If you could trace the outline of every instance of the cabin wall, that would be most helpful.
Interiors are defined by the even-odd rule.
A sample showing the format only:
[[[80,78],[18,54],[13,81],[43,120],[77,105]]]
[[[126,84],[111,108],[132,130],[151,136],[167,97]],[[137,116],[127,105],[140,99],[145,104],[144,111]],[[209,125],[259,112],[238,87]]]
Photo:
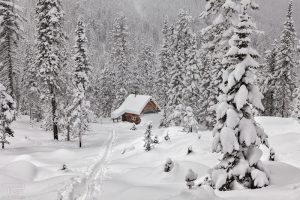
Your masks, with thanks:
[[[122,115],[122,121],[125,121],[137,124],[139,124],[141,121],[140,117],[137,115],[129,113],[126,113]]]
[[[142,114],[152,113],[156,113],[159,112],[159,109],[153,101],[150,101],[145,107],[142,112]]]

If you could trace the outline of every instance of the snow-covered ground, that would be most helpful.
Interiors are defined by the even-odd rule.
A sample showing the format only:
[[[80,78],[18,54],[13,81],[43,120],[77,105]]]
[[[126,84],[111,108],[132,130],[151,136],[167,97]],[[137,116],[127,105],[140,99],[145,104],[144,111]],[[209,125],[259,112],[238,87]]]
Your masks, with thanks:
[[[198,175],[197,183],[207,174],[207,170],[216,164],[220,155],[210,153],[212,137],[210,132],[206,131],[199,134],[194,133],[186,134],[178,126],[166,129],[158,129],[159,115],[153,114],[144,116],[141,125],[137,126],[138,130],[130,131],[132,125],[128,123],[113,123],[109,120],[99,120],[99,123],[91,124],[89,135],[83,137],[83,149],[78,149],[77,142],[52,142],[52,135],[39,128],[37,124],[30,126],[28,117],[21,117],[14,125],[16,138],[10,138],[11,144],[4,150],[0,150],[0,200],[26,199],[31,200],[45,200],[68,199],[92,200],[96,199],[107,200],[193,200],[228,199],[233,200],[247,199],[300,200],[300,126],[294,119],[288,119],[264,117],[258,117],[257,120],[262,124],[269,136],[270,145],[275,149],[279,162],[264,162],[269,167],[271,175],[271,186],[257,190],[246,190],[226,192],[214,191],[207,187],[196,187],[190,190],[186,187],[184,179],[189,169],[193,169]],[[153,121],[154,126],[153,135],[158,135],[160,142],[154,149],[146,153],[143,148],[143,135],[145,131],[145,123],[149,121]],[[169,157],[175,162],[172,172],[164,172],[164,164]],[[194,153],[187,155],[187,150],[189,146],[193,147]],[[268,157],[268,150],[263,147],[265,161]],[[171,141],[164,141],[163,137],[168,133]],[[64,163],[69,170],[61,170]]]

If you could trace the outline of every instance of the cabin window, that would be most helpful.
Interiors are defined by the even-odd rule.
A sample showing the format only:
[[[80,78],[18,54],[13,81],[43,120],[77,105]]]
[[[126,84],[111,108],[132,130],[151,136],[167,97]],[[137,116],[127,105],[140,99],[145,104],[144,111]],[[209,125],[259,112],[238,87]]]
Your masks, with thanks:
[[[135,120],[136,122],[137,118],[136,116],[132,116],[131,118],[134,122]]]

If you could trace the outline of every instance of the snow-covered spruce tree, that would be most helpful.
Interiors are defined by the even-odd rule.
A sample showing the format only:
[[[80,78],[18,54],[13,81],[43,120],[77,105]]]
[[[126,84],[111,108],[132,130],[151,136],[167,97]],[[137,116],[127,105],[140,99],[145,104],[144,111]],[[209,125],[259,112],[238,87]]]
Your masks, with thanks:
[[[233,20],[236,18],[240,11],[242,4],[248,4],[251,9],[257,9],[258,5],[252,0],[248,1],[240,0],[235,1],[227,0],[207,0],[205,11],[200,15],[208,22],[208,26],[202,30],[201,36],[202,40],[201,50],[205,55],[201,57],[202,61],[207,61],[204,65],[205,69],[205,73],[203,73],[201,78],[202,82],[201,87],[205,90],[201,92],[204,94],[200,99],[202,107],[201,112],[199,117],[201,124],[206,125],[209,130],[213,128],[216,122],[216,113],[215,112],[218,101],[218,97],[221,92],[219,86],[222,82],[222,60],[228,49],[228,41],[233,33]]]
[[[274,86],[276,78],[275,76],[274,78],[274,71],[276,64],[276,59],[278,52],[278,47],[277,40],[275,40],[272,49],[265,52],[265,62],[259,71],[258,81],[260,84],[262,89],[261,90],[264,96],[262,102],[264,106],[265,110],[261,113],[266,116],[275,116],[276,114],[276,109],[274,105],[274,92],[275,88]]]
[[[145,151],[150,151],[153,147],[154,143],[153,145],[152,132],[152,124],[150,121],[147,125],[146,131],[144,135],[144,143],[145,141],[144,145]]]
[[[1,108],[0,117],[0,129],[1,133],[0,134],[0,142],[3,150],[5,148],[5,144],[9,144],[7,137],[13,137],[13,131],[10,126],[15,116],[16,109],[16,105],[13,99],[10,95],[6,93],[6,89],[1,83],[0,86],[0,104]]]
[[[16,81],[17,71],[16,62],[17,64],[16,51],[20,39],[22,39],[22,32],[21,23],[25,20],[20,14],[21,12],[18,7],[13,0],[0,0],[0,19],[1,17],[0,25],[1,29],[0,30],[0,55],[2,66],[1,72],[4,76],[4,80],[1,80],[7,89],[7,91],[18,103],[17,94],[17,90],[18,90]]]
[[[76,33],[75,40],[75,54],[74,58],[75,62],[75,69],[73,73],[73,82],[75,87],[74,92],[74,97],[73,104],[70,108],[71,116],[71,123],[73,124],[72,129],[73,132],[77,132],[76,136],[80,137],[79,138],[79,147],[82,148],[82,136],[88,129],[88,125],[89,121],[88,118],[88,114],[90,113],[89,109],[90,105],[86,94],[90,86],[89,76],[91,72],[91,68],[89,60],[86,32],[84,22],[81,16],[78,21],[75,33]]]
[[[44,101],[47,108],[49,108],[47,115],[51,115],[51,121],[54,139],[54,140],[58,140],[58,136],[57,101],[57,96],[60,89],[60,77],[61,69],[63,66],[63,49],[64,41],[65,37],[63,33],[63,17],[62,4],[60,0],[38,0],[37,5],[35,10],[36,14],[36,29],[37,33],[36,44],[36,67],[38,70],[38,74],[40,81],[39,85],[39,89],[43,95],[42,96]]]
[[[153,95],[154,77],[154,73],[156,66],[156,57],[152,46],[148,44],[144,44],[146,45],[142,45],[140,52],[137,57],[137,67],[138,75],[140,78],[141,82],[139,83],[140,91],[141,94],[149,95]]]
[[[294,99],[294,93],[297,85],[296,72],[297,66],[298,64],[296,59],[297,47],[297,37],[293,19],[292,14],[293,16],[293,1],[291,0],[289,4],[288,9],[287,17],[280,39],[278,47],[278,53],[276,57],[276,62],[274,72],[274,105],[276,109],[276,115],[283,117],[289,117],[291,116],[293,97]]]
[[[191,30],[191,18],[184,10],[180,10],[178,15],[178,19],[174,26],[173,37],[174,41],[172,45],[172,50],[174,54],[173,57],[173,64],[169,71],[170,78],[169,87],[167,94],[168,94],[168,99],[166,109],[167,118],[169,119],[176,106],[184,103],[184,89],[186,88],[185,81],[185,73],[186,67],[188,63],[188,51],[190,48],[191,43],[190,43],[192,35]]]
[[[113,103],[112,107],[112,111],[113,111],[119,108],[123,102],[124,102],[128,95],[128,93],[125,88],[122,88],[118,91],[116,91],[116,97]]]
[[[22,109],[26,109],[29,113],[30,118],[31,122],[33,120],[39,121],[42,120],[41,101],[39,98],[40,94],[38,88],[38,83],[36,71],[37,71],[34,60],[34,50],[32,46],[28,44],[25,51],[25,56],[26,56],[24,64],[24,70],[22,74],[21,83],[21,88],[20,88],[22,93],[21,104]]]
[[[183,91],[184,95],[183,99],[185,106],[191,107],[193,109],[191,109],[194,115],[197,116],[200,114],[200,110],[202,106],[199,101],[199,97],[202,95],[201,80],[202,65],[199,52],[197,49],[196,35],[191,32],[191,30],[189,30],[190,34],[190,36],[186,38],[189,40],[187,43],[188,46],[186,50],[185,72],[184,81],[185,87]]]
[[[250,36],[255,26],[247,14],[246,8],[240,16],[239,22],[235,28],[233,36],[229,42],[230,48],[224,58],[222,63],[224,67],[223,78],[223,82],[221,86],[222,92],[219,98],[219,102],[217,110],[217,123],[214,130],[213,152],[222,152],[223,156],[220,163],[212,169],[210,173],[211,185],[215,188],[221,190],[231,190],[236,187],[253,188],[258,188],[263,187],[269,184],[269,180],[267,171],[260,160],[263,152],[258,148],[262,144],[268,145],[267,136],[259,125],[255,121],[252,112],[252,107],[259,109],[264,109],[261,101],[262,95],[256,85],[254,70],[260,66],[255,59],[259,56],[255,49],[250,47]]]
[[[128,92],[132,92],[129,90],[131,89],[128,82],[130,78],[130,63],[131,65],[133,59],[132,56],[132,50],[130,49],[129,42],[129,37],[128,28],[125,16],[118,16],[115,20],[113,24],[113,29],[112,27],[110,42],[111,42],[110,57],[110,64],[109,64],[111,68],[114,72],[114,76],[112,77],[111,77],[115,83],[114,82],[115,86],[114,94],[122,88],[125,88]]]
[[[173,56],[171,48],[173,42],[172,38],[173,34],[173,29],[169,27],[167,16],[164,21],[164,25],[162,31],[162,42],[161,47],[159,53],[159,61],[158,68],[156,72],[156,79],[155,83],[157,100],[159,105],[163,108],[164,108],[163,113],[163,118],[161,122],[160,127],[164,127],[167,125],[167,121],[166,108],[168,100],[168,95],[167,93],[169,89],[169,80],[170,82],[169,69],[171,68],[173,61]]]

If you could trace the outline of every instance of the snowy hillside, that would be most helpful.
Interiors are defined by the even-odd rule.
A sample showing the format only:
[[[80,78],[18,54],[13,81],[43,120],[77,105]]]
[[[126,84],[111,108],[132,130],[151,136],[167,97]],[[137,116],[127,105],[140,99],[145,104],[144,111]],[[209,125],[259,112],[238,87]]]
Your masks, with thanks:
[[[269,151],[263,148],[264,152],[263,160],[270,170],[271,178],[271,186],[254,191],[249,190],[226,192],[218,192],[206,187],[187,189],[184,179],[189,169],[193,169],[198,175],[196,183],[200,182],[207,173],[207,170],[216,164],[220,155],[211,153],[211,147],[212,137],[210,132],[204,131],[199,134],[182,132],[182,128],[176,127],[165,129],[157,129],[158,121],[158,115],[150,115],[143,118],[143,124],[150,120],[154,123],[153,135],[157,135],[160,141],[151,152],[145,152],[143,146],[143,135],[145,131],[145,125],[138,126],[136,132],[129,129],[133,126],[129,123],[113,123],[109,120],[100,120],[100,124],[93,124],[88,137],[84,136],[83,140],[85,145],[80,151],[75,143],[52,142],[45,132],[38,128],[37,124],[30,126],[28,117],[23,117],[13,124],[18,138],[12,140],[12,145],[1,153],[0,168],[0,180],[1,188],[0,199],[12,199],[49,200],[57,199],[61,196],[65,199],[75,199],[75,196],[79,196],[83,199],[126,200],[135,200],[174,199],[178,200],[191,199],[239,199],[264,200],[268,199],[277,200],[295,200],[300,198],[300,148],[300,126],[294,119],[288,119],[265,117],[258,118],[270,137],[270,144],[275,150],[278,162],[268,162]],[[171,158],[175,164],[171,172],[164,172],[164,168],[167,158]],[[192,146],[194,152],[187,155],[188,146]],[[170,137],[170,141],[163,140],[167,132]],[[63,163],[67,166],[68,170],[61,170]],[[91,198],[94,194],[96,198]]]

